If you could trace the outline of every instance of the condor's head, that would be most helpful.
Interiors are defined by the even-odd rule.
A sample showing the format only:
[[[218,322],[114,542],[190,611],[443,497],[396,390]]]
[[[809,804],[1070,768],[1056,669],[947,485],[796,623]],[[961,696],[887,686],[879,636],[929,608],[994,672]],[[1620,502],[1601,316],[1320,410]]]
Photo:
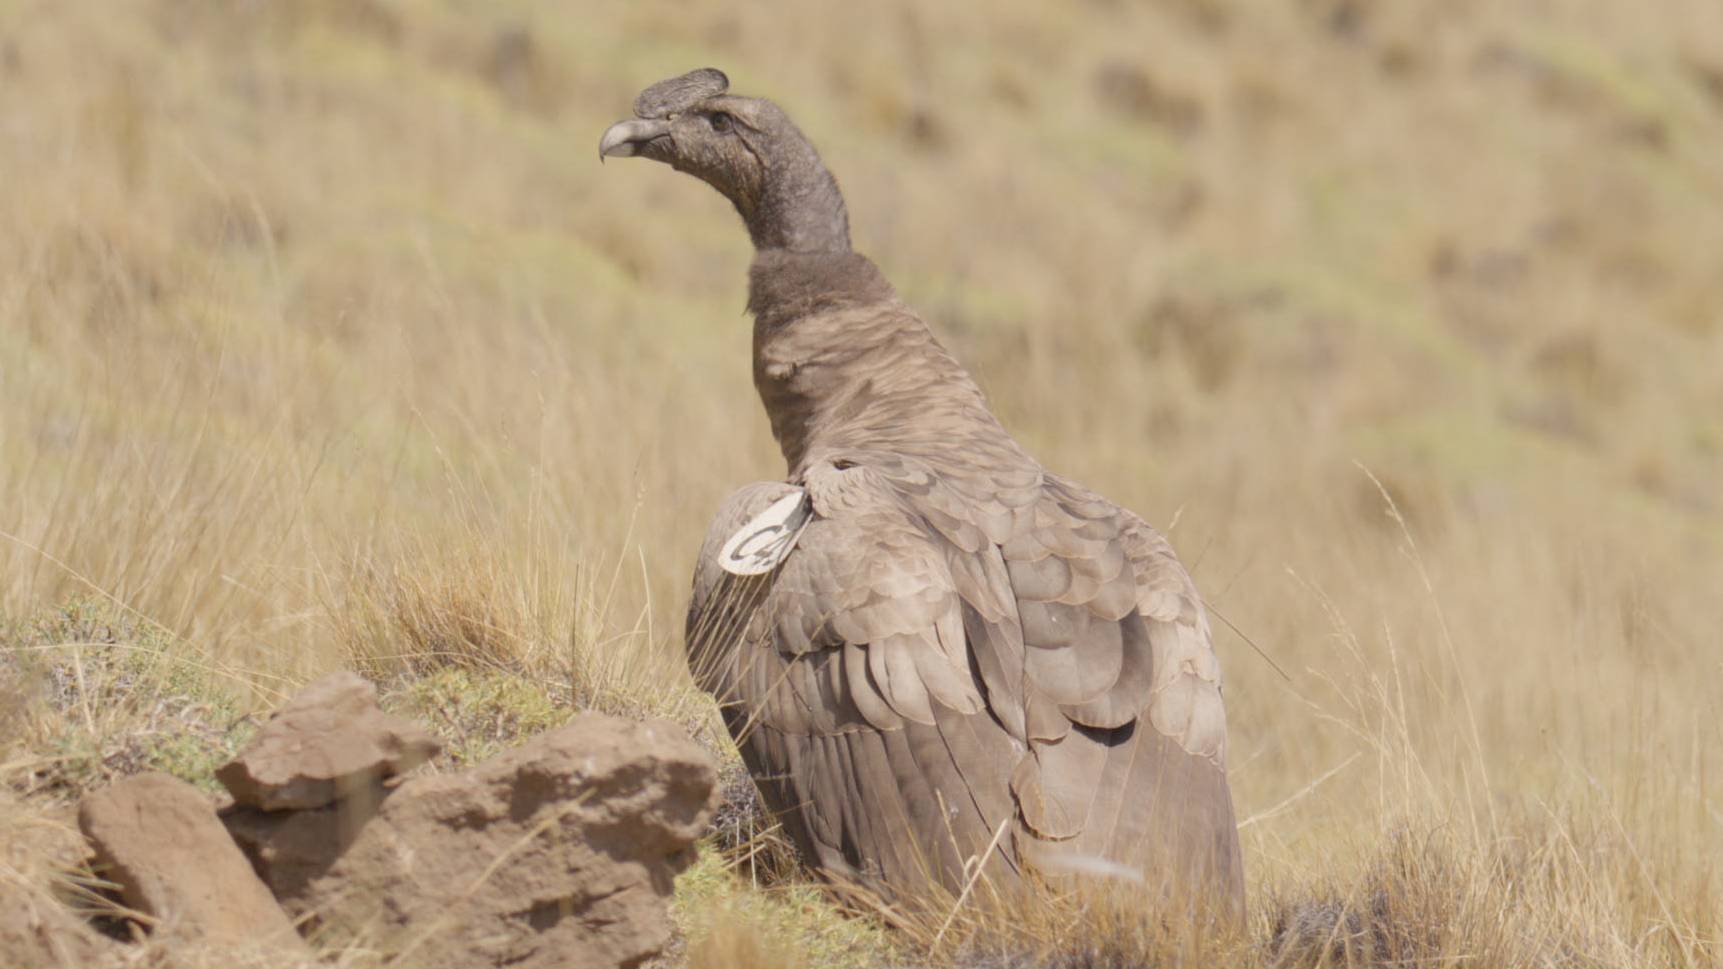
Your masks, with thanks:
[[[768,100],[728,94],[728,77],[714,68],[704,68],[651,85],[634,100],[634,119],[618,122],[604,131],[599,148],[600,157],[640,157],[658,161],[702,179],[730,200],[746,224],[756,250],[781,249],[802,252],[846,252],[850,247],[846,209],[837,186],[809,141],[781,109]]]

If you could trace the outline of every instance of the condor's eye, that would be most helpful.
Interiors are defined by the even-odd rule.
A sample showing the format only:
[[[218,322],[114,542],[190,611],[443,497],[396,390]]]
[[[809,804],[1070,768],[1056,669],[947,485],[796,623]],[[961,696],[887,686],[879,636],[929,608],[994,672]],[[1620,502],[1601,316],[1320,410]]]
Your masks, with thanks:
[[[714,112],[708,116],[708,121],[713,131],[720,133],[728,133],[732,127],[732,119],[727,113],[719,112]]]

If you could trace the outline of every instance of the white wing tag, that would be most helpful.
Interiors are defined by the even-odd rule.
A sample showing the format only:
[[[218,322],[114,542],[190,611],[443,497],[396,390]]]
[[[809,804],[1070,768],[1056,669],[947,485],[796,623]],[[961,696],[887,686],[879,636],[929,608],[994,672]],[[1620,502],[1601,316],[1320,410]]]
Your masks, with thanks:
[[[745,576],[763,574],[772,570],[787,557],[811,516],[811,505],[804,490],[799,488],[777,501],[745,524],[726,541],[720,553],[720,565],[728,573]]]

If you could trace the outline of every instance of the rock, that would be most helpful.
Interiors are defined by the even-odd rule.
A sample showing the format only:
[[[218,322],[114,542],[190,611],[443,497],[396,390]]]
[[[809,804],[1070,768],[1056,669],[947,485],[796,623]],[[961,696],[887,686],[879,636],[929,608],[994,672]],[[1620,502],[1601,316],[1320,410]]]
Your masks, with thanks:
[[[118,884],[123,903],[154,919],[155,933],[211,944],[250,948],[262,946],[303,953],[303,941],[220,824],[209,799],[195,788],[164,773],[148,773],[128,778],[86,796],[79,807],[79,826],[95,850],[97,873]]]
[[[375,687],[355,673],[338,671],[307,686],[274,714],[251,744],[232,761],[217,770],[216,776],[239,804],[266,810],[321,808],[340,799],[360,795],[377,798],[381,781],[419,766],[440,750],[442,744],[419,725],[385,713],[377,706]]]
[[[666,908],[675,875],[692,861],[692,846],[716,806],[713,761],[677,726],[663,721],[635,723],[597,714],[587,714],[461,774],[414,778],[396,788],[323,875],[312,878],[290,907],[316,913],[325,943],[337,947],[356,941],[405,963],[432,969],[477,966],[637,966],[661,950],[671,935]],[[293,837],[313,837],[306,828]]]
[[[381,802],[379,798],[355,797],[322,808],[300,811],[267,811],[241,806],[222,812],[222,821],[259,876],[293,919],[307,914],[303,901],[313,880],[323,875],[356,839],[362,826],[375,814]]]

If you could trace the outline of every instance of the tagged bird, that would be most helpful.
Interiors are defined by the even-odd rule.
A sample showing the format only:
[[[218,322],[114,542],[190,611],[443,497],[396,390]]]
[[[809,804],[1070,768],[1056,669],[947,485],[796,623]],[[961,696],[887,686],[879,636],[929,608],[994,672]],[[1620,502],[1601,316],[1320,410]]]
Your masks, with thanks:
[[[715,516],[696,567],[686,643],[696,680],[715,697],[764,800],[815,871],[895,897],[933,881],[959,892],[980,872],[1000,885],[1087,873],[1123,877],[1211,904],[1233,918],[1243,912],[1242,862],[1225,765],[1227,743],[1221,679],[1204,604],[1166,539],[1134,514],[1040,465],[999,424],[974,381],[867,258],[851,250],[845,202],[811,143],[772,101],[729,95],[726,75],[710,67],[652,85],[635,99],[634,115],[603,132],[599,155],[647,157],[702,179],[734,203],[755,246],[749,289],[755,383],[788,466],[786,481],[749,484],[728,498]]]

